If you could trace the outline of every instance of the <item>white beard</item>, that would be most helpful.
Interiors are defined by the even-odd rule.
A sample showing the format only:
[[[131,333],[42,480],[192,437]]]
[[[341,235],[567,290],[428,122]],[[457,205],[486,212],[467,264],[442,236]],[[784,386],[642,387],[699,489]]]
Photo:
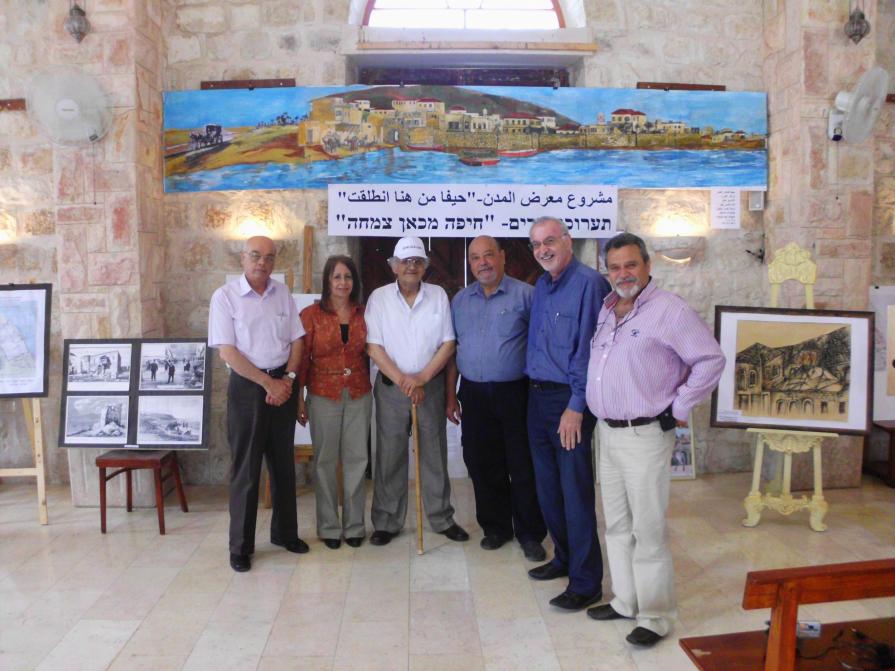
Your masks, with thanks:
[[[638,282],[630,283],[625,282],[624,286],[618,285],[615,288],[616,293],[622,298],[628,300],[634,298],[641,291],[641,287]]]

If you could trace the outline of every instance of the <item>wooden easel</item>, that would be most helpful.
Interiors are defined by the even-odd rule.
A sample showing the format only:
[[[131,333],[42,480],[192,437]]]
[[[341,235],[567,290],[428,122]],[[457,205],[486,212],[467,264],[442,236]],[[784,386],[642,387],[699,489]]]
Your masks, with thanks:
[[[302,293],[311,293],[313,276],[312,264],[313,260],[313,242],[314,226],[306,225],[303,231],[302,264]],[[313,458],[313,445],[294,445],[295,453],[295,463],[310,463]],[[262,504],[264,508],[272,508],[269,473],[265,469],[263,475]],[[286,283],[291,293],[294,289],[295,279],[294,271],[290,268],[286,275]]]
[[[756,443],[752,484],[750,492],[743,502],[747,516],[741,523],[748,527],[758,526],[763,508],[769,508],[785,515],[804,509],[810,510],[809,524],[814,531],[823,532],[827,527],[822,521],[829,508],[822,491],[822,476],[821,443],[826,438],[837,438],[837,433],[780,430],[755,427],[746,430],[756,434]],[[810,252],[793,242],[776,251],[773,261],[769,264],[768,275],[771,288],[770,308],[778,308],[780,287],[786,280],[796,280],[804,286],[807,309],[814,309],[813,287],[816,280],[817,267],[810,257]],[[814,494],[809,501],[805,495],[795,500],[791,494],[791,466],[792,454],[806,452],[813,451]],[[776,478],[767,485],[768,492],[762,495],[760,488],[763,452],[766,445],[770,450],[784,453],[782,467]]]
[[[43,442],[42,422],[39,398],[22,398],[23,413],[34,457],[34,467],[0,469],[0,477],[35,477],[37,481],[38,509],[38,514],[40,525],[48,525]]]

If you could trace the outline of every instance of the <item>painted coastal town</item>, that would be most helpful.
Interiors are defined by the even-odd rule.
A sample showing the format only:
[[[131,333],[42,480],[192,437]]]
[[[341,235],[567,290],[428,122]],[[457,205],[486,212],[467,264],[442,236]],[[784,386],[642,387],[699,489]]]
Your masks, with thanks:
[[[321,188],[332,182],[496,182],[613,183],[626,187],[659,188],[721,186],[766,187],[766,99],[762,93],[676,92],[616,89],[555,89],[433,86],[368,87],[176,92],[165,95],[165,174],[167,191],[269,188]]]

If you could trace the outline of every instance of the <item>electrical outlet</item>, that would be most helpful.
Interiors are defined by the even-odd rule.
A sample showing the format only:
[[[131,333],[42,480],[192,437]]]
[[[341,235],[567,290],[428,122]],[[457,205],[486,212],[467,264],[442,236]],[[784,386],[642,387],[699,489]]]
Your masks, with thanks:
[[[821,634],[821,623],[816,620],[799,620],[797,624],[797,628],[796,632],[797,638],[819,638]]]

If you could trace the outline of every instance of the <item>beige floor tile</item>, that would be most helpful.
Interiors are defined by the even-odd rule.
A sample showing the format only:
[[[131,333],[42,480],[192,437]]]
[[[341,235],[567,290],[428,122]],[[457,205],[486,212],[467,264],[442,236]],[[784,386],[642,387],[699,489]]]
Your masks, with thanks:
[[[339,636],[335,667],[348,660],[361,659],[365,657],[397,660],[403,658],[405,667],[408,657],[408,631],[407,627],[394,622],[355,622],[343,624]]]
[[[250,621],[234,622],[211,622],[203,632],[184,666],[184,671],[205,671],[210,668],[219,671],[239,671],[256,669],[271,629],[271,624],[266,622]]]
[[[463,654],[428,655],[410,654],[409,667],[410,671],[484,671],[484,660],[481,655],[469,653]]]
[[[108,671],[180,671],[183,667],[187,657],[186,655],[138,655],[128,654],[126,650],[119,654],[108,669]]]
[[[333,657],[327,657],[272,656],[262,656],[257,671],[331,671],[333,668]]]
[[[138,627],[139,620],[93,620],[80,620],[37,667],[38,671],[55,671],[59,669],[86,671],[106,669]]]
[[[479,652],[481,648],[472,594],[468,591],[450,592],[434,591],[412,593],[410,601],[410,654],[415,655],[449,655],[461,652]]]
[[[279,657],[287,656],[310,657],[332,657],[336,651],[344,607],[345,597],[344,593],[289,593],[275,620],[264,651],[264,656]]]
[[[154,669],[309,669],[415,670],[538,669],[632,671],[693,669],[678,645],[678,637],[761,629],[768,610],[743,611],[740,605],[747,571],[895,556],[895,491],[867,478],[860,489],[826,491],[831,506],[826,533],[811,532],[804,513],[786,517],[768,511],[757,528],[742,528],[742,499],[750,483],[746,472],[673,483],[670,516],[679,616],[670,636],[652,650],[639,650],[624,642],[633,622],[594,623],[583,613],[564,613],[546,603],[566,586],[564,579],[543,584],[527,578],[529,567],[515,542],[491,552],[480,549],[470,482],[458,480],[454,487],[458,521],[473,534],[470,543],[454,543],[425,529],[426,554],[417,556],[413,515],[403,533],[387,546],[327,550],[315,536],[312,491],[305,488],[299,496],[299,531],[312,545],[309,555],[293,555],[268,543],[270,510],[259,513],[253,570],[239,575],[228,567],[227,487],[188,487],[189,515],[169,505],[168,534],[159,537],[152,509],[114,513],[115,523],[108,534],[99,534],[97,509],[72,508],[67,487],[50,487],[51,524],[43,528],[34,522],[33,486],[5,483],[0,489],[0,669],[68,668]],[[895,598],[805,606],[800,613],[826,622],[895,615]],[[611,595],[611,579],[607,572],[603,593]]]

